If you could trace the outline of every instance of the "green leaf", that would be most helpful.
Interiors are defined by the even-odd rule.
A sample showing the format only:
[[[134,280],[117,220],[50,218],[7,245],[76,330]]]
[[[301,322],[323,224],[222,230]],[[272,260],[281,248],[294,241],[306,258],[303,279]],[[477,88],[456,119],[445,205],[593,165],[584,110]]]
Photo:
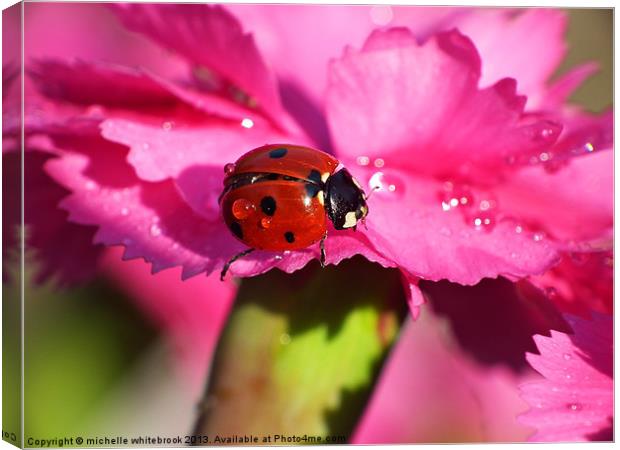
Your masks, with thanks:
[[[335,435],[349,437],[362,412],[389,349],[394,341],[406,312],[405,296],[399,271],[386,269],[358,257],[340,264],[322,269],[313,264],[293,274],[286,274],[277,270],[243,281],[233,310],[218,346],[207,391],[201,406],[201,414],[196,427],[196,434],[208,436],[209,443],[217,443],[216,438],[250,435],[260,438],[258,443],[286,443],[273,440],[275,435],[323,437]]]

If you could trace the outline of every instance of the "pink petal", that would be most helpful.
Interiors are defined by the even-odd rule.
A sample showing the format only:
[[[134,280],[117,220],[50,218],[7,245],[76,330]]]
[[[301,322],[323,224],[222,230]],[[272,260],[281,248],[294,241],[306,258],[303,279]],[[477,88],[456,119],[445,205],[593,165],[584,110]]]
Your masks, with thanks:
[[[353,444],[369,444],[524,441],[528,430],[514,420],[514,416],[526,408],[525,403],[519,399],[517,384],[524,376],[517,376],[504,368],[490,368],[479,364],[458,349],[448,323],[427,308],[416,322],[408,321],[404,326],[398,342],[388,359],[370,400],[352,438]]]
[[[590,62],[579,65],[573,68],[563,75],[549,86],[543,100],[542,108],[559,107],[566,103],[572,94],[582,83],[599,70],[599,65],[594,62]]]
[[[73,193],[61,202],[60,206],[69,212],[69,220],[79,223],[99,226],[94,242],[109,245],[125,245],[124,259],[141,257],[153,264],[153,272],[178,265],[183,265],[183,278],[205,271],[210,272],[223,265],[230,248],[239,249],[239,245],[220,221],[207,221],[192,211],[179,195],[171,181],[156,183],[142,183],[131,172],[131,168],[122,162],[122,150],[99,143],[98,152],[106,151],[106,157],[98,156],[94,162],[88,156],[77,154],[67,154],[60,158],[48,162],[46,168],[53,178]],[[89,173],[89,167],[95,171]]]
[[[432,308],[433,312],[449,320],[451,327],[460,350],[484,365],[507,367],[518,373],[526,372],[528,368],[525,356],[527,351],[534,352],[536,347],[532,336],[536,334],[549,335],[550,330],[570,331],[569,327],[554,303],[545,297],[544,293],[525,280],[521,280],[515,283],[503,278],[482,280],[474,286],[465,286],[445,281],[435,282],[421,281],[420,286],[428,299],[428,307]]]
[[[241,155],[254,148],[273,142],[286,142],[287,138],[270,128],[257,126],[246,128],[238,123],[217,122],[201,127],[186,127],[178,126],[172,129],[167,129],[157,126],[122,120],[111,119],[103,122],[101,126],[103,136],[108,140],[130,146],[127,160],[134,168],[138,177],[146,181],[161,181],[172,178],[183,197],[195,212],[208,219],[219,218],[219,209],[218,198],[222,190],[225,164],[236,161]]]
[[[98,258],[102,248],[93,244],[94,228],[67,223],[67,213],[58,208],[59,201],[69,193],[52,180],[42,168],[51,155],[32,149],[24,154],[24,222],[29,229],[26,241],[27,252],[34,252],[35,270],[35,282],[42,282],[50,280],[59,285],[64,286],[89,280],[95,273]],[[3,254],[18,257],[19,245],[16,239],[21,220],[20,214],[21,206],[19,191],[21,179],[21,154],[16,151],[3,154],[3,212]]]
[[[144,34],[165,47],[175,51],[193,65],[197,66],[201,65],[214,71],[252,96],[265,114],[281,123],[284,119],[274,76],[268,69],[256,47],[252,36],[244,33],[237,19],[219,5],[179,5],[115,4],[114,8],[121,20],[128,28]]]
[[[341,60],[333,63],[330,68],[330,83],[327,100],[327,112],[337,151],[350,157],[365,155],[383,158],[388,163],[431,175],[455,175],[480,178],[497,176],[499,170],[505,170],[507,157],[543,151],[557,139],[561,127],[546,120],[521,121],[521,115],[525,99],[516,95],[514,80],[504,80],[482,91],[476,89],[480,68],[480,60],[475,48],[467,38],[455,31],[437,35],[419,47],[410,33],[402,28],[372,34],[361,52],[349,50]]]
[[[369,186],[381,186],[380,190],[372,194],[369,200],[369,212],[366,222],[369,230],[365,233],[378,251],[414,276],[432,280],[446,279],[463,284],[476,284],[481,278],[498,276],[521,277],[530,274],[541,273],[557,261],[558,255],[553,243],[526,232],[517,232],[514,221],[507,219],[496,223],[494,218],[490,227],[476,227],[472,221],[457,209],[444,211],[439,195],[442,191],[443,184],[430,179],[420,178],[399,170],[382,168],[377,177],[372,171],[350,164],[349,168],[360,181],[368,182]],[[478,198],[486,198],[473,190],[471,194]]]
[[[183,110],[184,105],[190,106],[199,111],[240,122],[245,118],[257,123],[262,119],[255,111],[246,108],[223,97],[202,92],[178,84],[144,70],[97,62],[89,62],[78,60],[67,62],[60,60],[40,60],[29,64],[28,71],[42,93],[53,100],[82,104],[96,109],[105,116],[116,116],[124,113],[116,108],[124,108],[146,114],[177,119],[183,121],[192,121],[205,120],[195,111]]]
[[[560,264],[541,275],[530,277],[530,281],[545,291],[549,299],[553,301],[562,311],[588,318],[591,310],[606,314],[611,314],[613,310],[613,252],[582,253],[573,253],[563,256]]]
[[[612,440],[613,400],[613,369],[612,348],[613,324],[611,316],[594,314],[591,321],[571,317],[567,317],[574,331],[574,336],[553,331],[550,338],[540,336],[534,337],[541,355],[528,354],[528,360],[532,366],[543,375],[544,379],[538,382],[521,385],[522,396],[533,408],[518,418],[522,423],[535,427],[538,431],[529,439],[535,441],[567,441]]]
[[[516,11],[506,10],[478,10],[473,14],[458,16],[454,24],[459,30],[472,39],[482,58],[482,71],[481,86],[488,86],[505,77],[511,77],[518,80],[520,92],[528,97],[528,109],[535,108],[543,98],[544,86],[565,55],[567,47],[564,38],[567,22],[566,14],[558,9],[531,8],[517,11],[518,16],[514,17]]]
[[[569,164],[556,172],[550,173],[540,166],[525,168],[515,173],[504,183],[494,188],[498,203],[524,222],[538,227],[557,239],[567,241],[585,241],[596,238],[611,232],[613,225],[613,153],[609,151],[603,151],[570,160]]]
[[[375,6],[357,5],[287,5],[265,4],[259,5],[229,4],[225,6],[243,23],[245,28],[253,33],[260,51],[274,68],[279,78],[300,88],[313,102],[320,102],[325,90],[327,79],[325,68],[330,59],[338,57],[346,45],[362,45],[369,33],[375,28],[388,25],[406,26],[417,35],[426,33],[448,18],[456,14],[458,10],[451,8],[402,7],[382,5]]]
[[[107,6],[101,3],[71,3],[35,2],[25,5],[25,39],[27,43],[24,49],[26,61],[42,58],[57,58],[65,60],[75,58],[100,61],[143,68],[157,73],[163,76],[176,77],[187,71],[187,65],[181,59],[165,51],[144,37],[126,30]]]
[[[236,286],[230,282],[221,282],[218,276],[197,277],[181,282],[179,270],[169,270],[156,274],[151,274],[148,265],[142,261],[121,261],[122,253],[120,249],[113,248],[105,251],[100,270],[117,285],[129,294],[141,310],[162,329],[174,347],[175,367],[181,372],[188,384],[192,395],[198,396],[204,388],[204,382],[217,340],[236,292]]]
[[[125,67],[97,62],[91,63],[79,60],[66,61],[49,59],[32,61],[28,65],[28,73],[36,82],[43,94],[54,99],[83,104],[97,104],[138,108],[144,107],[148,108],[160,104],[169,104],[174,102],[176,98],[139,70]]]

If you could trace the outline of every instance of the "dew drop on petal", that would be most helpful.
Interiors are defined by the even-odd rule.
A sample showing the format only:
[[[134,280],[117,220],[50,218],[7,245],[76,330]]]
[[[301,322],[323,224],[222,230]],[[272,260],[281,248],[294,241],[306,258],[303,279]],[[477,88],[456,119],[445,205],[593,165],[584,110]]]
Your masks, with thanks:
[[[149,231],[151,236],[156,237],[160,236],[162,232],[161,228],[160,227],[157,223],[153,223],[151,226]]]
[[[224,166],[224,170],[225,174],[229,175],[233,173],[235,169],[235,164],[233,163],[229,163]]]
[[[536,242],[540,242],[544,240],[545,238],[545,234],[542,232],[537,232],[533,234],[532,239]]]
[[[291,251],[290,250],[286,250],[282,253],[286,256],[287,256],[291,254]]]
[[[165,131],[170,131],[174,127],[174,123],[171,121],[166,121],[162,123],[162,129]]]
[[[370,160],[371,159],[367,156],[358,156],[356,160],[357,164],[361,166],[366,166],[369,164]]]
[[[544,289],[545,296],[546,295],[549,299],[553,299],[557,298],[558,294],[558,293],[557,289],[551,286],[549,286]]]
[[[580,403],[571,403],[566,405],[568,410],[575,411],[580,411],[583,409],[583,405]]]
[[[272,223],[272,218],[270,217],[263,217],[260,222],[260,226],[264,229],[269,229]]]
[[[241,122],[241,126],[247,129],[251,128],[254,126],[254,122],[252,119],[248,118],[244,118]]]
[[[376,192],[380,195],[385,195],[385,198],[395,199],[404,195],[404,185],[398,177],[389,175],[381,171],[375,173],[369,178],[368,185],[371,190]]]
[[[385,161],[382,158],[378,158],[374,160],[374,166],[377,168],[381,168],[385,165]]]
[[[515,228],[515,233],[519,234],[523,232],[523,227],[520,225],[516,225]]]
[[[235,218],[242,220],[247,218],[253,214],[256,210],[256,206],[250,201],[246,199],[236,199],[232,206],[232,212]]]
[[[275,254],[274,259],[279,261],[283,259],[282,255],[276,255]]]

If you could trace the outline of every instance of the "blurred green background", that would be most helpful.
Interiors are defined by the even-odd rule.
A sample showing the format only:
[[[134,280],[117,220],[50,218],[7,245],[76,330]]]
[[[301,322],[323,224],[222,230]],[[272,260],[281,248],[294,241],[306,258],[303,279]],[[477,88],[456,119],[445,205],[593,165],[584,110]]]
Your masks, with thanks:
[[[195,409],[192,399],[179,395],[183,390],[173,372],[170,350],[156,329],[125,295],[101,279],[67,290],[58,290],[50,284],[36,285],[31,282],[30,274],[26,272],[25,411],[26,435],[41,437],[73,436],[88,433],[109,435],[111,429],[120,434],[133,429],[160,434],[189,432]],[[594,112],[609,106],[613,87],[613,65],[612,50],[613,18],[611,10],[569,9],[570,23],[567,36],[570,46],[569,54],[558,71],[559,75],[578,63],[595,59],[602,65],[600,72],[587,81],[571,98]],[[19,424],[18,414],[7,416],[7,411],[18,411],[19,399],[14,369],[19,363],[19,347],[10,341],[19,333],[18,322],[5,319],[18,313],[18,277],[3,285],[4,342],[3,363],[3,406],[5,424]]]

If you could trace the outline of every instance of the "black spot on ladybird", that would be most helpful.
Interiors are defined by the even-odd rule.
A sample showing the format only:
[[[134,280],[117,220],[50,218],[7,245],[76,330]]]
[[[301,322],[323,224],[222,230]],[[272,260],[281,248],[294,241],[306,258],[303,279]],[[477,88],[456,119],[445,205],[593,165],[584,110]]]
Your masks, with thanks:
[[[294,232],[288,231],[284,233],[284,236],[286,240],[288,243],[293,243],[295,240]]]
[[[233,222],[230,224],[230,228],[231,230],[239,239],[243,239],[243,234],[241,226],[238,222]]]
[[[288,150],[285,148],[276,148],[278,149],[271,150],[269,153],[269,157],[275,159],[281,158],[285,156],[287,154]]]
[[[260,205],[262,210],[265,214],[269,216],[273,216],[275,214],[276,206],[276,202],[274,198],[270,196],[269,196],[262,198]]]
[[[312,169],[309,174],[308,176],[308,180],[314,183],[321,185],[322,183],[321,176],[320,172],[315,169]]]

